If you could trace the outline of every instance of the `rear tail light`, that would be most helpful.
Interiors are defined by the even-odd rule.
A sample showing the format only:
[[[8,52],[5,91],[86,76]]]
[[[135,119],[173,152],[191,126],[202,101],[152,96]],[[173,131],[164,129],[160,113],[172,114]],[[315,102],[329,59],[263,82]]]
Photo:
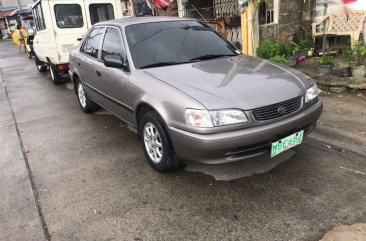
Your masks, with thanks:
[[[69,64],[61,64],[63,65],[59,65],[58,64],[57,69],[61,71],[65,71],[69,69]]]

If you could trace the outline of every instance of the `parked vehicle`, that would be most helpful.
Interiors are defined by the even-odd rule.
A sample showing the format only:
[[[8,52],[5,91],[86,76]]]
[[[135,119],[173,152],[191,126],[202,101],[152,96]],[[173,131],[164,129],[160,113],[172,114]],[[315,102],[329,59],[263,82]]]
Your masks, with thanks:
[[[54,83],[58,83],[62,81],[62,76],[68,72],[69,54],[71,49],[79,44],[85,34],[92,25],[100,21],[108,20],[122,17],[122,11],[119,0],[40,0],[34,4],[32,9],[35,20],[37,32],[33,42],[37,69],[41,72],[46,72],[49,66],[51,78]]]
[[[318,91],[314,80],[302,73],[284,66],[254,57],[242,55],[240,51],[205,24],[191,19],[160,17],[146,17],[142,18],[129,18],[99,23],[92,28],[80,46],[70,52],[70,77],[74,80],[75,89],[81,109],[85,112],[92,112],[100,105],[136,129],[141,140],[146,158],[151,166],[158,171],[166,171],[174,169],[184,160],[213,164],[237,161],[269,152],[274,156],[301,143],[304,136],[313,130],[322,111],[322,103],[318,96]]]

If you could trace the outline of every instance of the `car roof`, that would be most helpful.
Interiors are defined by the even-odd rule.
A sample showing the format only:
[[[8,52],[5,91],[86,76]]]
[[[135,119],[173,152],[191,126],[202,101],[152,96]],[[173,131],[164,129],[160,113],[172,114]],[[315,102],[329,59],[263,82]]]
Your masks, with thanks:
[[[145,23],[157,22],[176,21],[192,20],[196,20],[197,19],[187,18],[178,17],[158,16],[145,16],[141,17],[127,17],[119,19],[114,20],[110,20],[97,23],[95,26],[102,25],[109,25],[107,24],[124,26]]]

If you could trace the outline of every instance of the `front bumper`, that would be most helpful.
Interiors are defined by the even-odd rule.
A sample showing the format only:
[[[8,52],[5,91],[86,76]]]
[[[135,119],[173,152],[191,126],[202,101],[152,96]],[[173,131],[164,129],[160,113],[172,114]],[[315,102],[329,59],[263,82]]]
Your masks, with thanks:
[[[323,107],[323,103],[319,100],[314,105],[296,115],[280,121],[260,126],[227,132],[211,134],[201,134],[193,133],[178,129],[173,127],[169,127],[169,132],[175,151],[179,158],[185,160],[208,164],[217,164],[237,161],[249,158],[270,152],[272,142],[291,134],[299,130],[304,130],[305,136],[315,129],[317,121],[321,114]]]

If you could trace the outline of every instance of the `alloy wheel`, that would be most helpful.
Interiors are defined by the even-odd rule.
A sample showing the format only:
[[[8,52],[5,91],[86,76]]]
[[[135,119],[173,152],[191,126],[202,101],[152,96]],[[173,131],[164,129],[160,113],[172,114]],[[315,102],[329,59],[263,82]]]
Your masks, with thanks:
[[[148,122],[144,125],[143,134],[145,148],[151,160],[155,163],[160,163],[162,159],[163,155],[163,147],[161,138],[159,133],[155,125],[150,122]]]
[[[78,95],[80,103],[80,105],[84,108],[86,108],[86,97],[84,89],[82,84],[79,81],[78,86]]]

